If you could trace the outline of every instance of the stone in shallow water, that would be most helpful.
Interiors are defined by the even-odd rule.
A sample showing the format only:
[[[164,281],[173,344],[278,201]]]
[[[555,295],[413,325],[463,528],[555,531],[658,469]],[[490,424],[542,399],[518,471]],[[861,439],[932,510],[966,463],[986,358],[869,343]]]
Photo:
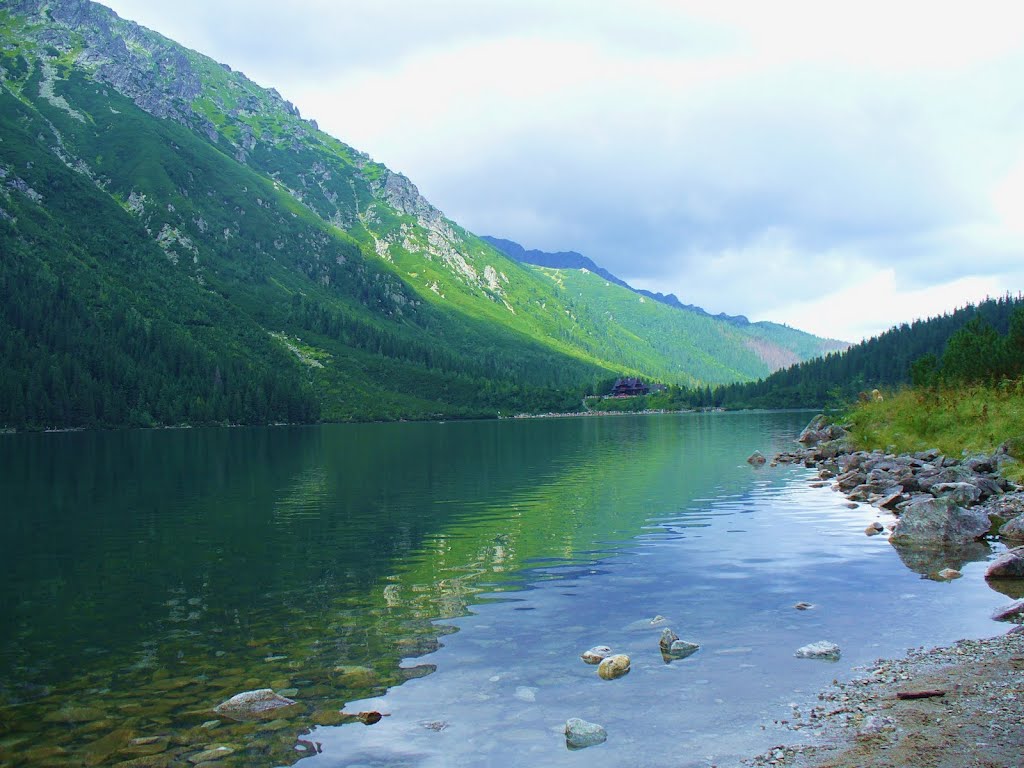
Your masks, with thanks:
[[[803,646],[795,652],[795,656],[799,658],[804,658],[821,659],[833,661],[838,660],[841,655],[841,650],[839,646],[834,643],[827,641],[820,641]]]
[[[188,757],[188,761],[194,764],[198,764],[220,760],[235,752],[235,748],[225,745],[214,745],[209,748]]]
[[[1020,578],[1024,577],[1024,547],[1017,547],[1004,553],[989,565],[985,575],[985,579]]]
[[[83,723],[101,719],[105,717],[105,712],[97,708],[85,706],[67,706],[48,714],[43,718],[44,722],[53,723]]]
[[[628,655],[622,654],[616,654],[603,659],[598,666],[598,673],[601,678],[608,680],[616,679],[625,675],[630,671],[630,659]]]
[[[340,665],[333,669],[334,675],[338,681],[347,688],[354,689],[372,688],[380,683],[380,679],[374,670],[364,666],[344,665]]]
[[[1019,623],[1024,623],[1024,600],[1019,600],[1004,608],[998,610],[992,615],[992,619],[998,621],[1005,621]]]
[[[514,693],[514,697],[519,700],[527,702],[535,702],[536,698],[537,688],[528,686],[518,686]]]
[[[677,639],[671,645],[666,655],[674,659],[683,659],[695,653],[700,649],[700,645],[685,640]]]
[[[586,664],[598,664],[605,658],[610,655],[612,650],[609,646],[605,646],[596,646],[582,653],[580,657]]]
[[[571,718],[566,721],[565,728],[566,745],[570,749],[581,749],[601,743],[607,740],[607,732],[601,725],[583,720],[579,718]]]
[[[213,711],[220,715],[239,721],[266,719],[276,719],[281,716],[280,710],[296,705],[295,701],[279,695],[269,688],[242,692],[216,706]]]
[[[665,628],[662,632],[659,642],[659,646],[663,654],[668,653],[673,643],[679,640],[678,636],[671,628]]]

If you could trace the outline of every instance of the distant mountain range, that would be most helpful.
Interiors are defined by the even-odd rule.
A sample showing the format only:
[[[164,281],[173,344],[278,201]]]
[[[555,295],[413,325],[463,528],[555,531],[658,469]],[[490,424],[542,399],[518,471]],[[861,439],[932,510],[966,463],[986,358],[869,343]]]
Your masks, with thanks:
[[[694,312],[719,319],[739,326],[748,325],[750,321],[744,316],[731,316],[724,313],[713,315],[699,306],[682,303],[673,293],[665,294],[635,288],[581,254],[574,251],[550,253],[538,250],[528,250],[519,244],[510,240],[482,235],[481,239],[489,243],[503,253],[519,262],[546,267],[564,269],[587,269],[609,281],[642,295],[669,306]]]
[[[240,73],[86,0],[15,0],[0,6],[0,387],[0,429],[459,417],[577,408],[583,393],[599,391],[620,375],[691,386],[751,380],[836,347],[836,343],[781,326],[713,316],[668,297],[635,292],[589,261],[555,269],[521,263],[458,225],[421,196],[413,182],[324,132],[275,91],[262,88]]]

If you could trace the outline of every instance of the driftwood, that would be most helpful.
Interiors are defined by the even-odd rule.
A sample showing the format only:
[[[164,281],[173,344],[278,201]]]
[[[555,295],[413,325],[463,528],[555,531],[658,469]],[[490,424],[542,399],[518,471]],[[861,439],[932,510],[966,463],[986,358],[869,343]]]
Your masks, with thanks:
[[[924,699],[922,698],[943,697],[947,691],[935,689],[930,690],[910,691],[901,691],[896,694],[897,698],[901,700]]]

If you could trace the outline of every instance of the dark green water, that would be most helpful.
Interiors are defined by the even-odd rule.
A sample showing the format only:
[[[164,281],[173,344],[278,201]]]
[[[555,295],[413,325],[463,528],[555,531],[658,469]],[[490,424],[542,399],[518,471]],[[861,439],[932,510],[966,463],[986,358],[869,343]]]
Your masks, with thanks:
[[[535,765],[702,765],[776,742],[759,725],[789,714],[784,706],[858,663],[914,645],[1000,631],[986,617],[1002,599],[985,588],[979,565],[953,584],[936,584],[909,570],[886,541],[861,533],[876,511],[848,509],[831,490],[810,488],[804,468],[751,469],[743,460],[756,447],[767,453],[788,448],[809,414],[713,414],[522,421],[0,436],[0,495],[4,533],[0,551],[0,765],[189,764],[189,757],[218,743],[234,750],[221,765],[285,765],[303,758],[330,766],[457,765]],[[301,702],[276,721],[240,724],[214,715],[211,708],[237,692],[269,686]],[[657,613],[704,646],[695,657],[668,665],[656,657],[658,631],[642,624]],[[633,655],[634,671],[621,681],[601,681],[576,656],[601,641]],[[573,715],[605,723],[613,733],[606,745],[568,753],[558,730]],[[794,648],[823,638],[844,646],[844,662],[831,666],[791,659]],[[343,724],[339,711],[379,710],[390,715],[377,725]],[[808,600],[823,607],[795,616],[795,601]]]

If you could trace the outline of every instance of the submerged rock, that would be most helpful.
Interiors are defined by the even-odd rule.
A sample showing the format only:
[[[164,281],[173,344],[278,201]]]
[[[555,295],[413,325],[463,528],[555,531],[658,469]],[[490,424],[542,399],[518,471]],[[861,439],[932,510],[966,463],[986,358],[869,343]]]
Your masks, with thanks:
[[[237,750],[233,747],[225,745],[214,745],[209,748],[188,757],[189,762],[195,764],[207,763],[220,760],[234,753]]]
[[[841,655],[841,649],[837,644],[827,641],[819,641],[804,646],[800,648],[795,652],[795,656],[799,658],[804,658],[821,659],[835,661],[839,659]]]
[[[748,457],[747,462],[754,466],[760,466],[766,464],[767,459],[760,451],[756,450]]]
[[[213,711],[220,715],[239,721],[270,719],[275,719],[280,716],[282,709],[296,705],[294,700],[281,696],[269,688],[242,692],[214,707]]]
[[[601,678],[608,680],[616,679],[625,675],[630,671],[630,659],[628,655],[622,654],[616,654],[603,659],[598,666],[598,673]]]
[[[586,664],[599,664],[605,658],[611,654],[612,650],[609,646],[595,646],[582,653],[580,657]]]
[[[564,732],[568,749],[581,749],[605,742],[607,738],[607,732],[601,725],[583,720],[579,718],[571,718],[566,721]]]
[[[962,573],[958,570],[951,568],[944,568],[937,573],[938,577],[943,580],[953,580],[961,577]]]
[[[914,543],[891,542],[903,564],[912,571],[928,578],[946,569],[961,571],[967,563],[985,561],[991,554],[991,548],[986,541],[973,541],[963,545],[934,545],[924,546]]]

